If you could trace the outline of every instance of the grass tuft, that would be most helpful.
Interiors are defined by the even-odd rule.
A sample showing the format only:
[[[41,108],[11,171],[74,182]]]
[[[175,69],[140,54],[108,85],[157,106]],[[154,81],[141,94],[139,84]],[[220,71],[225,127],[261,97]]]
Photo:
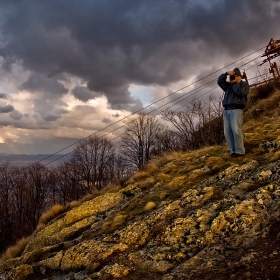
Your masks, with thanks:
[[[30,238],[26,238],[24,237],[17,241],[17,242],[14,246],[8,247],[8,248],[4,254],[0,257],[0,263],[2,263],[7,260],[10,259],[15,258],[21,255],[21,254],[25,248]]]
[[[147,203],[144,209],[144,210],[149,211],[154,210],[152,209],[156,208],[156,203],[151,201]]]
[[[65,212],[67,209],[66,207],[62,205],[56,204],[50,210],[43,214],[42,215],[39,220],[38,225],[36,229],[39,230],[43,229],[47,223],[57,216]]]
[[[143,180],[149,177],[150,176],[149,172],[145,171],[140,171],[136,173],[132,178],[135,182]]]

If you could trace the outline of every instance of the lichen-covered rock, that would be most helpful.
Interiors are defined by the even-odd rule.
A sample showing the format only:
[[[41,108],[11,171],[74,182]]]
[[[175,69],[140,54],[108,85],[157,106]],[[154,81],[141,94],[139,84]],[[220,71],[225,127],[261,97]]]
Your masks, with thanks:
[[[105,272],[103,273],[108,273],[110,275],[115,278],[121,278],[129,274],[130,268],[126,267],[126,266],[115,263],[116,264],[114,264],[110,266],[109,265],[104,267],[103,271]]]
[[[128,246],[122,243],[116,244],[111,244],[93,240],[88,240],[90,241],[85,241],[67,250],[62,257],[60,269],[64,270],[77,269],[83,268],[94,269],[98,267],[100,262],[106,262],[106,259],[113,255],[115,255],[127,250]]]
[[[4,262],[0,267],[0,279],[44,279],[48,280],[69,279],[89,280],[94,279],[136,279],[161,279],[165,280],[192,279],[202,279],[208,272],[215,276],[224,268],[232,270],[237,267],[250,267],[260,256],[248,250],[257,239],[266,237],[273,226],[272,222],[280,220],[280,162],[271,163],[262,167],[254,160],[238,165],[234,165],[215,175],[193,185],[189,185],[174,199],[167,200],[161,203],[155,203],[156,207],[141,212],[139,216],[126,220],[130,213],[125,213],[126,206],[132,201],[140,201],[141,197],[147,195],[147,198],[141,207],[151,200],[148,190],[140,189],[135,182],[117,193],[105,194],[72,209],[59,219],[55,220],[40,231],[34,233],[21,256]],[[197,162],[201,166],[195,171],[191,171],[187,174],[180,174],[171,180],[169,175],[158,176],[158,182],[153,185],[153,195],[166,184],[167,188],[184,186],[192,173],[195,178],[210,172],[205,162],[209,157],[201,156]],[[178,162],[183,166],[185,162],[173,160],[164,165],[165,172],[169,172]],[[274,249],[267,258],[279,260],[280,252]],[[233,261],[230,256],[233,252],[239,255]],[[279,231],[274,234],[276,240],[280,239]],[[146,178],[148,173],[144,172],[139,178]],[[112,225],[108,233],[105,229],[108,224]],[[100,214],[106,217],[101,219]]]
[[[33,267],[30,265],[23,264],[13,269],[7,274],[6,279],[9,280],[28,280],[31,274],[32,276],[33,272]]]
[[[55,256],[43,259],[36,264],[40,266],[43,268],[47,268],[53,270],[60,269],[62,257],[63,257],[63,251],[59,251]]]
[[[36,234],[33,239],[30,240],[25,249],[24,253],[46,246],[48,246],[68,240],[70,238],[83,230],[88,227],[90,227],[95,220],[95,215],[101,212],[103,212],[118,204],[123,199],[123,195],[120,193],[107,193],[107,194],[97,197],[92,200],[88,201],[84,203],[80,206],[73,209],[66,213],[65,217],[47,226]]]
[[[149,236],[149,230],[148,225],[142,222],[138,222],[140,223],[135,223],[131,225],[128,226],[124,231],[120,233],[120,242],[125,243],[131,245],[144,245],[146,242]]]

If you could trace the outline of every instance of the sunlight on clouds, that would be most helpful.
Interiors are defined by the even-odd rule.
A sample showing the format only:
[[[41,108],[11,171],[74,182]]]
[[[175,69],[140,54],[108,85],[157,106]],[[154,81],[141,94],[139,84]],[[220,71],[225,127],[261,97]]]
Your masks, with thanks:
[[[82,101],[77,99],[71,94],[66,94],[66,95],[62,97],[62,101],[63,101],[68,105],[67,109],[70,110],[79,105],[91,105],[95,107],[98,106],[99,108],[101,107],[105,109],[106,109],[108,104],[107,101],[106,97],[100,97],[93,99],[92,99],[87,102],[86,103]]]
[[[18,88],[28,77],[30,75],[30,71],[25,70],[22,65],[19,64],[21,63],[15,63],[11,65],[10,71],[6,71],[5,67],[1,67],[3,66],[4,61],[1,56],[0,59],[0,86],[1,84],[0,92],[11,94],[18,92]]]
[[[3,144],[5,143],[6,144],[18,142],[16,141],[20,139],[20,137],[19,136],[12,132],[2,131],[1,130],[1,134],[4,135],[0,137],[0,143]]]
[[[6,139],[7,139],[12,142],[18,142],[16,141],[20,139],[20,137],[14,133],[12,133],[8,132],[7,135]]]
[[[11,100],[13,105],[14,105],[15,109],[24,114],[25,113],[29,114],[32,112],[32,108],[34,108],[33,100],[34,98],[30,92],[24,91],[20,91],[16,94],[14,94],[10,95]]]

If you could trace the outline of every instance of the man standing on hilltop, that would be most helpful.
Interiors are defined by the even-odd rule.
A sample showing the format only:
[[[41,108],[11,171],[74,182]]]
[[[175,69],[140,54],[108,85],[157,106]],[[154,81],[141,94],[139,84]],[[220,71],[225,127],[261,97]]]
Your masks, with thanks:
[[[229,148],[231,157],[237,157],[245,155],[245,150],[244,146],[242,130],[243,118],[243,109],[245,108],[247,100],[247,96],[249,92],[249,87],[248,83],[242,80],[240,69],[236,68],[232,71],[229,71],[224,74],[220,75],[217,82],[224,92],[224,97],[222,102],[224,109],[223,115],[224,131],[225,138]],[[230,80],[228,83],[227,76],[230,75]]]

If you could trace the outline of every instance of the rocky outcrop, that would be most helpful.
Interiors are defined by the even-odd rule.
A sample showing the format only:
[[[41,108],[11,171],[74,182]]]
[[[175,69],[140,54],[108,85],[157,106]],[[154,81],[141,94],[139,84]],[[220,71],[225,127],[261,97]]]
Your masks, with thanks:
[[[163,178],[168,178],[167,174],[154,175],[151,188],[142,188],[134,181],[118,192],[105,194],[84,203],[50,222],[44,229],[34,232],[21,255],[3,262],[0,267],[0,279],[82,279],[161,279],[165,280],[182,279],[228,279],[228,275],[232,275],[231,279],[251,279],[252,273],[248,275],[248,267],[252,267],[257,258],[261,259],[258,243],[266,241],[269,236],[274,238],[275,244],[271,256],[266,256],[272,262],[279,263],[280,248],[279,243],[280,234],[275,234],[273,227],[279,230],[275,223],[280,218],[280,161],[263,166],[255,160],[245,160],[244,164],[235,164],[210,177],[211,171],[207,166],[201,166],[183,176],[178,176],[177,182],[188,185],[184,193],[175,199],[162,200],[149,210],[144,210],[128,220],[129,205],[133,202],[149,197],[151,192],[155,193],[164,183],[169,188],[174,186],[175,179],[164,182]],[[187,179],[195,175],[195,183],[191,184]],[[183,164],[175,161],[171,164]],[[197,160],[199,164],[205,159]],[[144,180],[139,177],[139,182]]]

